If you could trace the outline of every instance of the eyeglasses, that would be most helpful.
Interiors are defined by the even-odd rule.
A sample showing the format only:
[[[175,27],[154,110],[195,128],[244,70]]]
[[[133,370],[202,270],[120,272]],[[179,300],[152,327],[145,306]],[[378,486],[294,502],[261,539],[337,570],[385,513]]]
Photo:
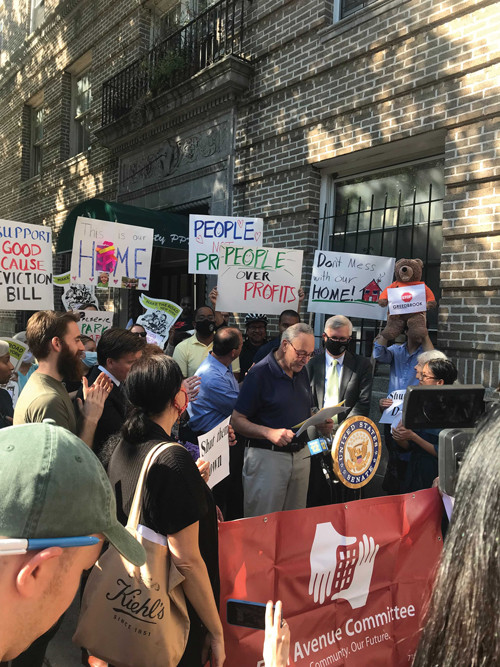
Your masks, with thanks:
[[[423,373],[421,373],[421,375],[422,379],[433,380],[437,380],[437,378],[433,376],[428,375]]]
[[[79,536],[75,537],[70,537],[25,539],[19,538],[6,538],[0,539],[0,556],[11,555],[17,555],[25,553],[32,550],[41,550],[55,546],[64,548],[75,547],[92,546],[102,541],[100,538],[92,536]]]
[[[310,359],[314,356],[314,352],[310,353],[309,353],[302,351],[297,350],[294,346],[291,341],[287,341],[289,344],[294,350],[296,354],[299,359]]]
[[[145,331],[143,332],[131,332],[135,335],[145,338],[147,336],[147,332]]]

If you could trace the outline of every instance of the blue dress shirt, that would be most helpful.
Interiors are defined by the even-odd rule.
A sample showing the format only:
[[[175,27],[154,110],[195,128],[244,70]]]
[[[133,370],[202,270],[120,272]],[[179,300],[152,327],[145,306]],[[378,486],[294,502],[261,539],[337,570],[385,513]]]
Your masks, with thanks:
[[[227,367],[219,361],[210,353],[194,373],[201,378],[200,390],[195,401],[189,403],[188,410],[190,417],[189,424],[192,430],[198,433],[206,433],[216,426],[222,421],[231,415],[239,393],[239,386],[233,374],[231,366]]]
[[[409,386],[418,384],[415,368],[418,356],[424,351],[420,345],[414,353],[409,354],[407,343],[400,345],[393,345],[389,347],[384,346],[375,341],[374,344],[373,356],[378,362],[391,364],[388,393],[390,394],[392,391],[405,389]]]

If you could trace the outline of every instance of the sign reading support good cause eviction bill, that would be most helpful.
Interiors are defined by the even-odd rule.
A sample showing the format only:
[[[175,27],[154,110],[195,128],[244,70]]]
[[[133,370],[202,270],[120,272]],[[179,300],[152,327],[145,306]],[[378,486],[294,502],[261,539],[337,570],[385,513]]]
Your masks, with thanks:
[[[219,253],[221,244],[235,244],[241,246],[262,246],[263,218],[232,218],[220,216],[196,215],[190,215],[189,226],[189,274],[217,274],[219,263]]]
[[[377,256],[317,250],[315,254],[312,275],[308,309],[312,312],[325,313],[337,313],[349,316],[380,320],[385,320],[387,316],[387,309],[378,305],[377,301],[381,293],[392,281],[395,259]]]
[[[389,313],[392,315],[426,311],[426,302],[425,283],[417,285],[413,285],[397,288],[391,288],[387,290],[388,298],[388,303]]]
[[[79,283],[101,287],[113,287],[145,290],[149,290],[149,283],[153,238],[153,229],[138,227],[107,221],[78,217],[75,227],[70,274],[71,283]]]
[[[207,484],[211,489],[230,474],[229,463],[229,442],[228,429],[230,418],[229,417],[207,433],[198,437],[201,458],[210,464],[210,476]]]
[[[54,303],[52,280],[52,236],[50,228],[40,225],[34,225],[4,220],[0,220],[0,308],[8,310],[36,310],[53,309]]]
[[[221,245],[218,281],[217,311],[256,312],[266,314],[279,314],[286,309],[298,310],[298,293],[301,281],[303,252],[299,250],[292,250],[281,248],[252,248],[230,245]]]

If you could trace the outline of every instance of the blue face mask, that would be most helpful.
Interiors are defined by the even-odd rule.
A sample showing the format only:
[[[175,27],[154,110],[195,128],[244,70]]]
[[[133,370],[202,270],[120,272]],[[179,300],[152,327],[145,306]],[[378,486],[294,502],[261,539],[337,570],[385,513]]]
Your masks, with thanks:
[[[84,356],[82,359],[83,363],[88,367],[90,367],[94,366],[98,364],[97,356],[97,352],[95,351],[85,351]]]

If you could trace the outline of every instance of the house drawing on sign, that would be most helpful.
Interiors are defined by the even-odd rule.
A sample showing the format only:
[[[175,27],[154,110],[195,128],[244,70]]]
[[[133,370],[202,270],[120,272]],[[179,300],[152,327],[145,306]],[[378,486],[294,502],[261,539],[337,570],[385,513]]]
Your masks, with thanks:
[[[380,294],[382,290],[376,281],[372,279],[372,281],[359,291],[363,292],[362,293],[362,300],[368,302],[377,302],[379,298]]]

